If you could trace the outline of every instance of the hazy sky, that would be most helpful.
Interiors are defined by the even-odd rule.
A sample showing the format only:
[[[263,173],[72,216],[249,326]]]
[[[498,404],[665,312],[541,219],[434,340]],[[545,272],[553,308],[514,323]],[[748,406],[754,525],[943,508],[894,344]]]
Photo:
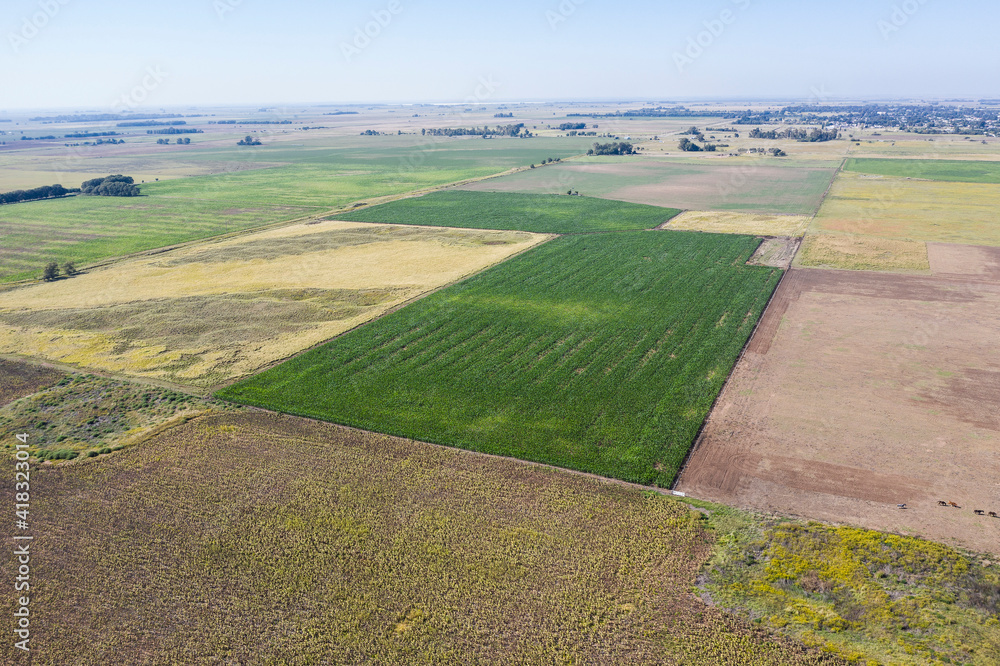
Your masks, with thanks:
[[[1000,4],[994,0],[843,0],[836,2],[777,0],[636,1],[624,0],[512,0],[484,3],[443,0],[366,0],[350,3],[333,0],[147,0],[129,2],[104,0],[4,0],[0,9],[0,109],[64,107],[152,109],[187,104],[261,104],[381,101],[501,101],[571,99],[680,99],[698,97],[778,97],[796,99],[879,97],[1000,97],[1000,41],[996,36]]]

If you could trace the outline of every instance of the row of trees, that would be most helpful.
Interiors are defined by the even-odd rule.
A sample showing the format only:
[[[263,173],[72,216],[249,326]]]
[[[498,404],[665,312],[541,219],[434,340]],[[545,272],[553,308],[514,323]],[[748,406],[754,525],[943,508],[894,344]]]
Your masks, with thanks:
[[[176,143],[180,145],[185,145],[191,143],[191,139],[188,137],[176,138]],[[170,144],[170,138],[159,138],[155,143],[165,145]]]
[[[594,143],[593,147],[588,151],[587,155],[597,156],[610,155],[633,155],[638,153],[632,144],[627,142],[616,142],[608,143]]]
[[[520,137],[527,138],[533,136],[531,132],[525,128],[524,123],[519,123],[493,127],[485,126],[481,128],[476,127],[468,128],[443,128],[421,129],[421,135],[444,136],[450,137],[457,136],[497,136]]]
[[[749,134],[749,138],[754,139],[769,139],[773,140],[782,139],[791,139],[802,142],[823,142],[838,139],[840,135],[839,131],[815,128],[810,132],[805,129],[795,128],[790,128],[783,130],[761,130],[759,127],[752,130]]]
[[[181,134],[185,134],[204,133],[204,130],[193,128],[185,128],[179,129],[174,127],[170,127],[166,129],[152,130],[147,130],[147,134],[153,135],[158,134],[166,134],[170,135]]]
[[[16,190],[4,193],[0,193],[0,204],[14,203],[26,201],[38,200],[64,196],[68,194],[81,191],[77,189],[66,189],[60,184],[56,184],[49,186],[43,186],[27,190]]]
[[[116,174],[101,178],[92,179],[84,182],[81,187],[81,193],[85,195],[102,196],[112,196],[127,197],[138,196],[140,193],[140,188],[134,184],[134,180],[132,177]]]

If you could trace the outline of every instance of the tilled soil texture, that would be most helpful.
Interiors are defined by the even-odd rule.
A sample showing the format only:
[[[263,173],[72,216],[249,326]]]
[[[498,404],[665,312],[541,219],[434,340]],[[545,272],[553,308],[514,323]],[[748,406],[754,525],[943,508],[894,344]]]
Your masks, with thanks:
[[[710,416],[677,488],[697,497],[744,507],[921,536],[1000,553],[1000,520],[987,515],[1000,510],[1000,360],[996,354],[1000,314],[1000,287],[985,264],[977,271],[968,266],[990,255],[979,248],[950,247],[947,252],[931,247],[940,267],[963,265],[966,276],[943,273],[931,277],[793,269],[786,276]],[[938,506],[939,500],[959,506]]]
[[[691,594],[699,566],[710,554],[712,538],[700,514],[669,498],[555,470],[262,412],[201,417],[110,457],[32,471],[31,620],[32,664],[488,664],[511,663],[664,664],[749,666],[844,663],[752,627],[702,603]],[[0,643],[0,663],[14,663],[12,639]],[[12,547],[0,554],[2,571],[18,567]],[[13,618],[15,597],[6,593],[0,602],[0,613]],[[13,483],[4,485],[0,499],[13,505]]]
[[[0,406],[4,405],[36,392],[59,381],[63,374],[55,370],[18,361],[0,358]]]

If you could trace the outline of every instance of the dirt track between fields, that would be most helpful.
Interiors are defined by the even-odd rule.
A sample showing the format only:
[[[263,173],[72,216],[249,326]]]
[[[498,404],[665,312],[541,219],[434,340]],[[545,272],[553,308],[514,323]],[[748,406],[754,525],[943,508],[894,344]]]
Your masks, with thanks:
[[[794,268],[783,281],[746,352],[719,399],[676,489],[692,496],[748,508],[917,535],[1000,554],[1000,519],[976,516],[974,509],[1000,512],[1000,360],[995,347],[1000,335],[1000,282],[996,269],[997,254],[984,247],[939,246],[931,248],[932,276],[913,276]],[[962,509],[938,507],[938,500],[955,501]]]

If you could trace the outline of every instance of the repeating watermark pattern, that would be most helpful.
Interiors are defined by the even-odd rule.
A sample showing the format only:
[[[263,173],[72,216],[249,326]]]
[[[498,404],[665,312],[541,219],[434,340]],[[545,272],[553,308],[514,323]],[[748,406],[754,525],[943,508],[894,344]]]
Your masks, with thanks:
[[[687,45],[683,50],[674,52],[673,59],[679,73],[683,74],[687,68],[695,63],[726,31],[728,27],[736,23],[740,11],[746,11],[752,5],[752,0],[731,0],[731,3],[737,7],[738,11],[728,8],[721,11],[716,18],[704,21],[703,25],[704,29],[689,38]]]
[[[888,41],[892,35],[898,32],[910,22],[911,20],[929,0],[906,0],[900,4],[893,5],[892,11],[888,19],[882,19],[878,21],[877,26],[884,40]]]
[[[376,10],[371,12],[372,20],[355,28],[353,40],[349,42],[342,42],[340,46],[342,54],[349,63],[371,45],[393,21],[395,17],[402,13],[403,7],[399,0],[391,0],[384,9]]]
[[[15,504],[15,515],[14,554],[17,565],[17,573],[14,586],[16,597],[14,616],[14,633],[17,639],[14,644],[15,648],[26,652],[30,652],[31,621],[30,598],[30,564],[31,556],[30,547],[34,537],[28,533],[30,509],[30,476],[28,435],[23,433],[15,436],[17,441],[14,458]]]
[[[213,7],[219,19],[224,20],[228,14],[236,10],[243,2],[243,0],[214,0]]]
[[[22,24],[19,29],[8,34],[8,40],[12,49],[16,53],[39,34],[61,10],[62,7],[68,4],[71,0],[40,0],[37,4],[38,10],[28,16],[23,17]]]
[[[111,103],[111,108],[116,112],[122,112],[132,110],[144,103],[151,93],[160,86],[169,74],[165,72],[158,66],[147,66],[140,83]]]
[[[556,8],[547,10],[545,14],[546,19],[552,31],[556,31],[561,24],[566,22],[569,18],[575,14],[577,10],[581,5],[585,4],[587,0],[563,0]]]

